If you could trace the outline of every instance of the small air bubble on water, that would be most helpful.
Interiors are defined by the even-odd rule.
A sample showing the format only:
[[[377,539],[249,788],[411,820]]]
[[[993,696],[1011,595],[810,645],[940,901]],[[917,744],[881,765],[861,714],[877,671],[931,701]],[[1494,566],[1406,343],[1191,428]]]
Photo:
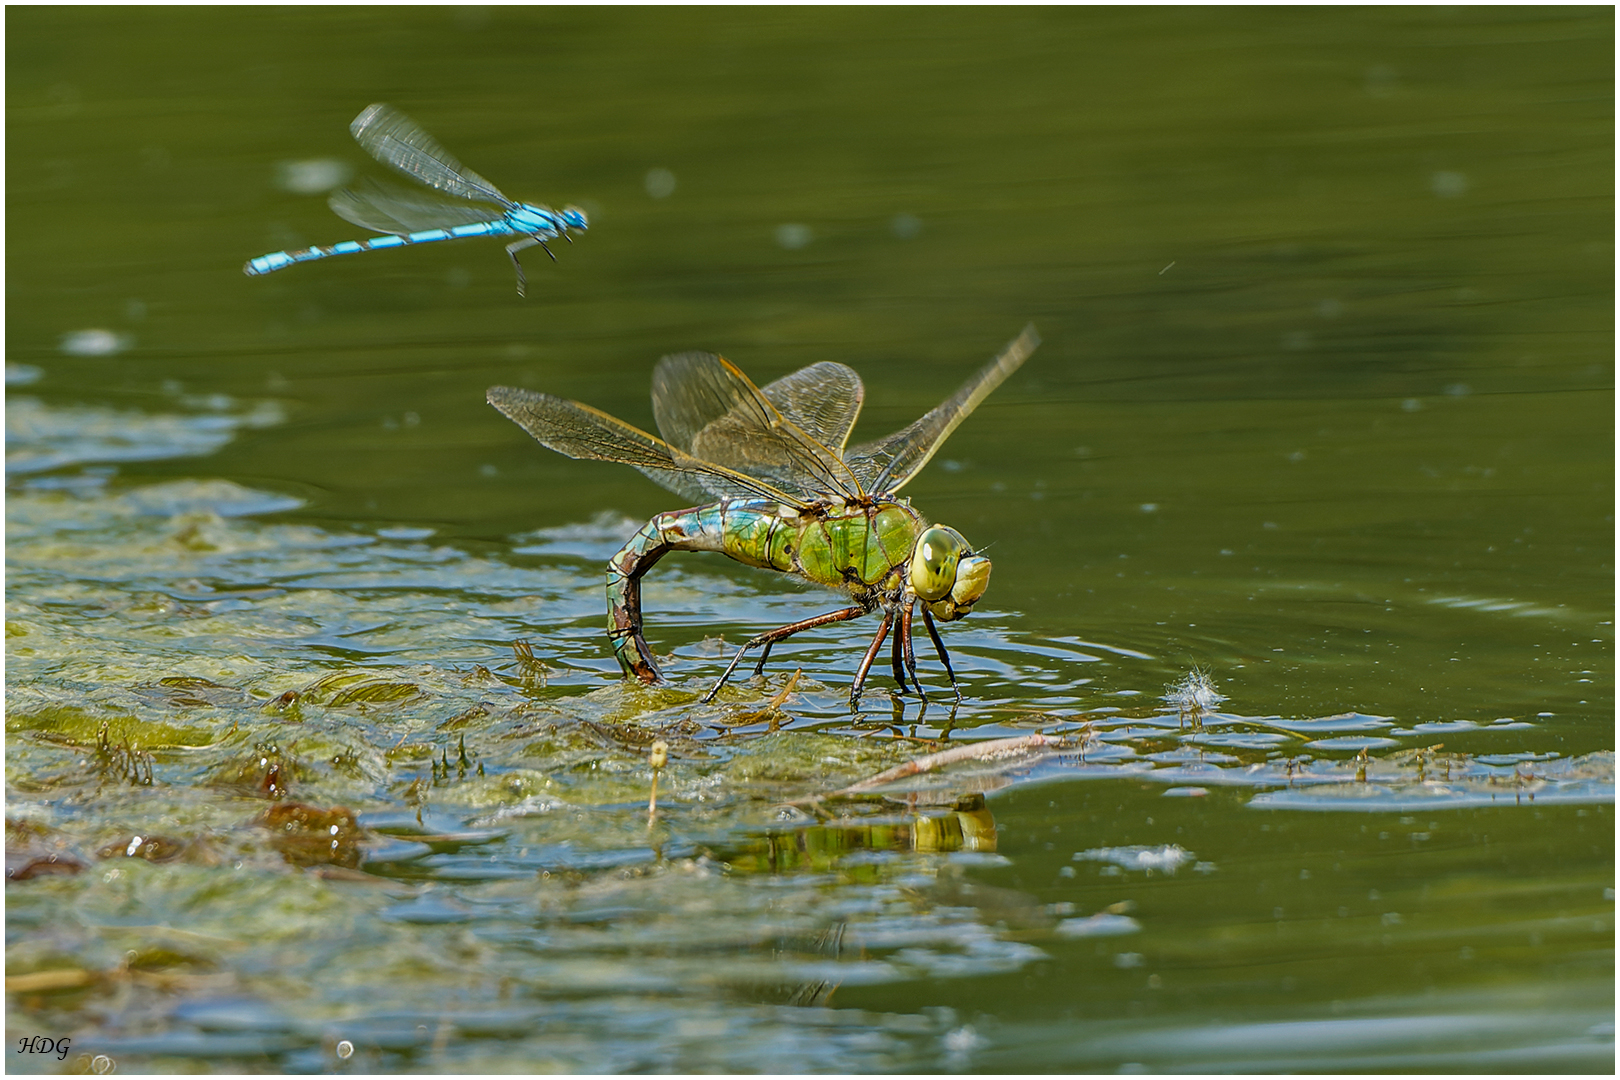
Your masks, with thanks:
[[[809,226],[797,223],[788,223],[778,226],[775,232],[775,238],[780,247],[790,250],[800,250],[812,242],[813,232]]]
[[[1398,74],[1394,68],[1387,64],[1375,64],[1368,67],[1364,74],[1364,84],[1367,94],[1376,97],[1388,97],[1395,93],[1398,87]]]
[[[1461,172],[1451,171],[1437,171],[1430,177],[1430,187],[1435,195],[1442,198],[1453,198],[1461,196],[1469,190],[1470,182],[1467,176]]]
[[[109,356],[127,350],[134,341],[130,336],[99,328],[94,328],[65,333],[61,336],[59,347],[63,353],[78,356]]]
[[[7,363],[5,367],[5,386],[19,386],[30,385],[44,376],[44,370],[34,365]]]
[[[988,1045],[988,1040],[978,1034],[972,1026],[968,1025],[946,1033],[942,1038],[943,1045],[948,1054],[955,1056],[968,1054],[975,1050]]]
[[[667,168],[655,167],[647,172],[644,178],[644,187],[647,193],[651,198],[660,200],[668,197],[675,191],[677,184],[675,174]]]
[[[308,195],[317,194],[335,189],[348,181],[351,175],[349,167],[340,161],[329,159],[306,159],[280,162],[276,168],[275,184],[279,189],[292,193]]]

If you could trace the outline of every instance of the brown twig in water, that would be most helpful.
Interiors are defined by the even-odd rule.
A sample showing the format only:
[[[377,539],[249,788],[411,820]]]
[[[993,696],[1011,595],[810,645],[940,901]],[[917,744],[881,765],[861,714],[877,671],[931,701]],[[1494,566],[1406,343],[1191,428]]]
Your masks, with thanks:
[[[775,710],[779,708],[794,689],[802,674],[802,668],[798,668],[794,673],[780,692],[770,699],[766,706],[766,710]]]
[[[929,772],[966,760],[983,760],[1040,748],[1056,746],[1065,742],[1062,737],[1035,733],[1030,735],[958,745],[946,750],[915,759],[836,791],[807,796],[787,801],[785,805],[797,805],[818,801],[822,799],[862,793],[894,781]]]
[[[5,977],[5,985],[7,993],[23,993],[69,989],[89,985],[97,979],[97,975],[90,971],[77,968],[65,969],[53,969],[20,975]]]
[[[769,719],[771,733],[777,731],[781,723],[780,708],[795,688],[802,675],[802,668],[796,670],[781,691],[771,698],[762,708],[732,717],[732,722],[717,726],[727,733],[737,727],[757,722],[763,719]]]

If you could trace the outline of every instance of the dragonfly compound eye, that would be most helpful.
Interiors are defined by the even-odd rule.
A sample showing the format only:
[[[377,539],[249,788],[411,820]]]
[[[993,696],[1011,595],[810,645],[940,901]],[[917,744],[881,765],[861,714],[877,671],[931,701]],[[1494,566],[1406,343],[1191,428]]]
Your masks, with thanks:
[[[971,613],[973,605],[982,598],[987,588],[991,567],[990,559],[980,556],[969,555],[960,559],[956,571],[955,582],[948,596],[928,604],[928,610],[938,620],[948,622],[965,617]]]
[[[987,588],[991,567],[990,559],[982,556],[968,556],[961,559],[958,566],[955,582],[951,591],[951,600],[964,612],[982,598]]]
[[[964,554],[970,550],[964,538],[953,529],[943,526],[933,526],[926,530],[916,542],[910,566],[910,581],[913,592],[920,598],[929,602],[939,601],[949,595],[957,580],[958,565]]]

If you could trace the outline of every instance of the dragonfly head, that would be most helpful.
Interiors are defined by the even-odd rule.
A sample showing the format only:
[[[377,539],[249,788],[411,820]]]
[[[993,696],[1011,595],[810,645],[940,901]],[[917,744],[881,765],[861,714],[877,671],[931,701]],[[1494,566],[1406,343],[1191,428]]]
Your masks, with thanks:
[[[583,231],[588,229],[587,217],[584,210],[576,206],[570,205],[557,212],[557,217],[566,228]]]
[[[987,589],[991,566],[989,558],[973,554],[965,539],[951,527],[934,525],[923,532],[914,549],[909,569],[911,592],[929,604],[929,611],[942,622],[965,617]]]

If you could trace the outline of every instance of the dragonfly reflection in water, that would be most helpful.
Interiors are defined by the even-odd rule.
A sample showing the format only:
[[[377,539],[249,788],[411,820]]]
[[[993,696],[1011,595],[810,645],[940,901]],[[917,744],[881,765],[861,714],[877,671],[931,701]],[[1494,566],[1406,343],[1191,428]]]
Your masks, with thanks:
[[[561,236],[571,242],[569,231],[587,229],[585,212],[571,205],[558,212],[541,205],[513,202],[491,183],[464,166],[413,120],[386,104],[376,102],[361,112],[349,126],[354,139],[373,157],[419,182],[469,203],[454,203],[376,184],[335,192],[328,201],[334,213],[357,225],[390,235],[265,255],[249,260],[243,268],[248,277],[262,275],[299,263],[342,254],[437,241],[496,235],[521,237],[505,247],[516,270],[518,295],[526,296],[526,278],[516,253],[538,244],[555,260],[546,241]]]
[[[754,672],[760,673],[773,645],[797,632],[882,610],[882,622],[858,669],[850,693],[855,709],[871,666],[893,629],[891,664],[902,693],[910,682],[927,702],[916,674],[912,643],[913,613],[920,600],[925,625],[958,698],[961,692],[934,622],[964,618],[986,591],[991,564],[950,527],[930,524],[896,493],[917,474],[961,421],[1032,353],[1040,339],[1031,325],[944,403],[899,432],[852,448],[846,446],[865,392],[857,372],[837,362],[818,362],[758,389],[735,365],[712,353],[692,352],[663,357],[653,373],[652,402],[661,439],[589,406],[540,393],[504,387],[490,388],[487,400],[542,444],[568,457],[628,463],[675,493],[705,504],[655,516],[611,559],[608,570],[609,633],[622,668],[647,684],[663,678],[642,633],[640,579],[669,551],[716,551],[748,565],[784,572],[848,594],[853,605],[763,633],[745,643],[704,701],[712,700],[749,650],[764,647]]]

